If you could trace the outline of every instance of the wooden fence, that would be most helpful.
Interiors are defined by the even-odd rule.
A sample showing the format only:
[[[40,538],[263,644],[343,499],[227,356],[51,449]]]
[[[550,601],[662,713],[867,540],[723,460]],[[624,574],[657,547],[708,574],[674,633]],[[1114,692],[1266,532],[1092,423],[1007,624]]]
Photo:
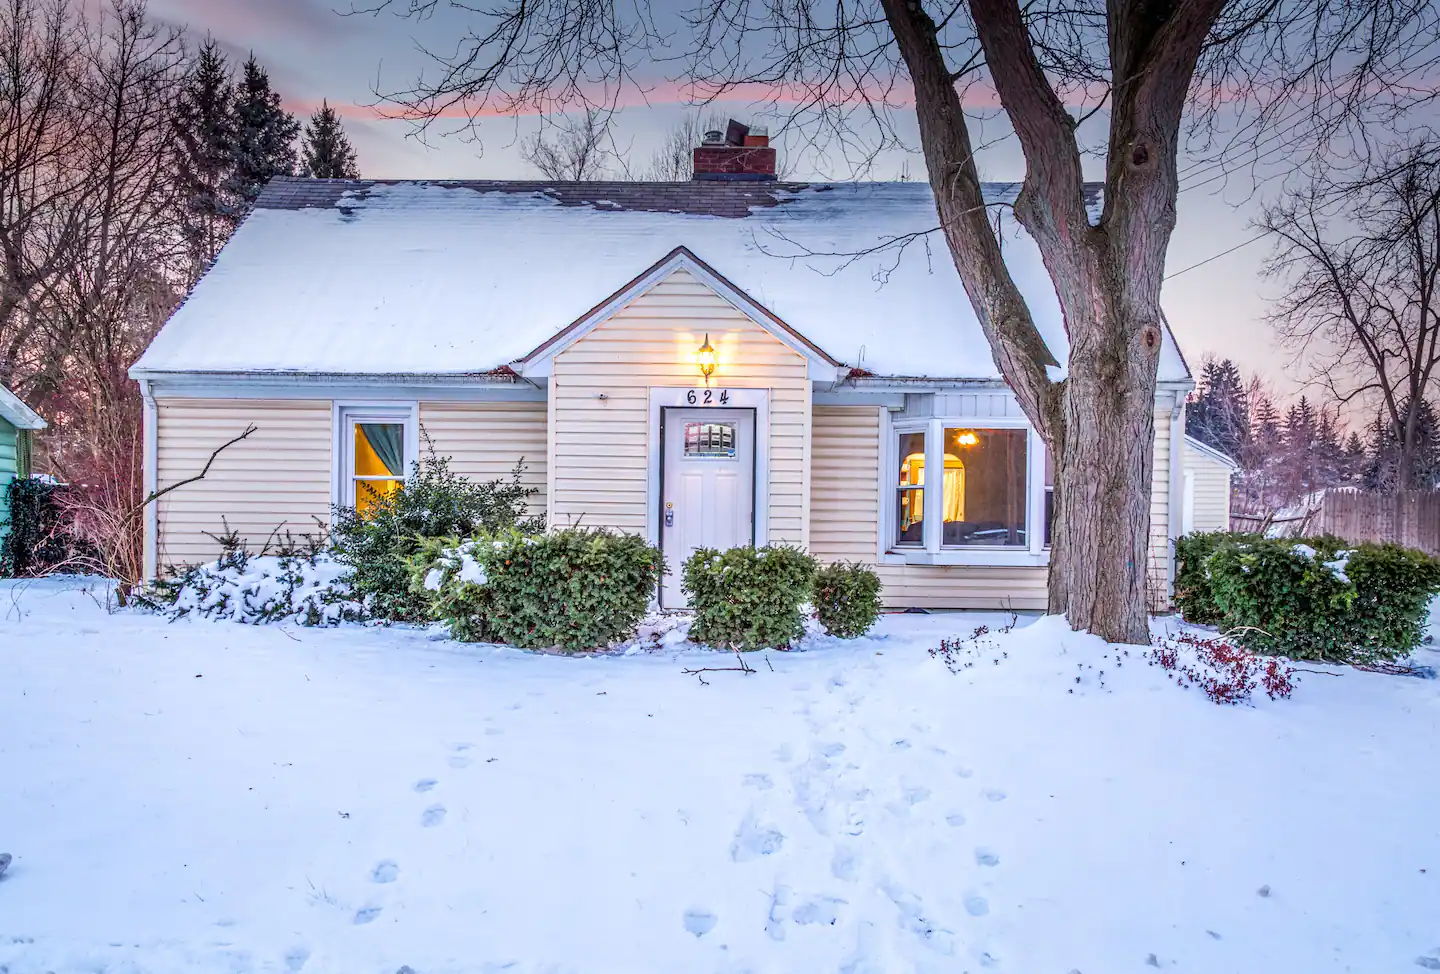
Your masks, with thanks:
[[[1354,491],[1328,491],[1325,495],[1315,525],[1316,533],[1331,533],[1352,542],[1371,541],[1391,541],[1421,550],[1432,555],[1440,555],[1440,491],[1405,491],[1389,494]]]

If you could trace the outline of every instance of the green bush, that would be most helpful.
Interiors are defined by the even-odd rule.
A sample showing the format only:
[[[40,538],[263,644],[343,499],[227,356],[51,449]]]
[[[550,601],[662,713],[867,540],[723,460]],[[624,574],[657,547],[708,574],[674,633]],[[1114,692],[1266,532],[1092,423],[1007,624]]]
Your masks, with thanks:
[[[1402,658],[1420,644],[1430,598],[1440,589],[1440,563],[1422,553],[1393,544],[1366,543],[1347,547],[1340,539],[1325,536],[1305,539],[1261,539],[1250,535],[1217,539],[1191,584],[1190,605],[1214,606],[1215,623],[1252,651],[1339,663],[1365,663]],[[1186,620],[1197,621],[1187,609]]]
[[[637,536],[596,529],[569,529],[532,537],[515,530],[480,535],[466,541],[455,537],[423,539],[409,563],[413,594],[427,603],[432,618],[448,623],[455,638],[466,641],[498,641],[525,648],[559,647],[571,651],[600,648],[633,635],[660,581],[661,553]]]
[[[1176,607],[1187,621],[1202,625],[1218,625],[1224,616],[1215,601],[1208,574],[1206,562],[1219,546],[1228,542],[1248,540],[1261,540],[1261,535],[1218,531],[1192,533],[1176,540],[1176,571],[1173,600]]]
[[[838,562],[816,570],[813,585],[813,602],[819,620],[829,633],[841,638],[857,638],[866,634],[878,618],[882,607],[879,576],[871,567],[858,563]]]
[[[402,489],[381,498],[364,514],[351,507],[336,507],[331,539],[336,557],[352,568],[345,580],[375,618],[417,622],[429,620],[430,602],[411,588],[409,562],[422,538],[468,537],[479,532],[494,532],[514,528],[531,533],[543,530],[543,517],[525,517],[525,502],[535,491],[520,484],[521,465],[517,465],[509,478],[476,483],[450,471],[447,457],[426,457],[414,466]]]
[[[0,577],[37,577],[58,571],[83,572],[100,561],[93,546],[71,535],[60,501],[64,492],[73,489],[44,477],[26,477],[12,480],[3,488],[9,501],[9,528],[0,544]]]
[[[774,545],[763,548],[739,547],[722,552],[700,548],[683,565],[682,587],[689,596],[694,617],[689,636],[692,640],[722,648],[750,651],[766,647],[785,648],[804,631],[801,605],[809,598],[817,564],[808,554],[790,546]]]

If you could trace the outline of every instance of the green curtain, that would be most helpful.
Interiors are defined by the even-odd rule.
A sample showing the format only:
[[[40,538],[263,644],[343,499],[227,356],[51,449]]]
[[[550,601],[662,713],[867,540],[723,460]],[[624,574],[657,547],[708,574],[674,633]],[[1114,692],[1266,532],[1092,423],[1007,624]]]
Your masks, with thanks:
[[[388,471],[392,476],[404,476],[403,426],[399,424],[359,424],[359,429]]]

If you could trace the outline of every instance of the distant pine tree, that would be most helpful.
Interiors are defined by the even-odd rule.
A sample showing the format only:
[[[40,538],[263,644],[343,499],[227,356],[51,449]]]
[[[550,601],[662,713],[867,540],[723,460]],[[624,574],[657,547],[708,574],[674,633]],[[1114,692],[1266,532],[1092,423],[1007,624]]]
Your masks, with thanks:
[[[1190,435],[1238,460],[1249,437],[1250,418],[1246,390],[1237,366],[1229,359],[1217,361],[1212,359],[1204,363],[1198,391],[1187,406],[1186,432]]]
[[[1360,480],[1364,470],[1366,455],[1365,445],[1358,432],[1352,431],[1346,441],[1343,451],[1341,466],[1341,482],[1346,483],[1354,483]]]
[[[279,94],[272,90],[266,71],[252,54],[244,64],[241,79],[235,90],[234,111],[237,128],[233,170],[228,188],[239,197],[248,212],[267,181],[277,175],[294,175],[296,170],[296,141],[300,127],[294,116],[283,109]]]
[[[238,223],[244,208],[230,185],[236,151],[236,127],[230,65],[216,42],[208,37],[195,56],[177,103],[175,121],[177,140],[176,176],[183,199],[181,230],[197,276],[214,257]]]
[[[1360,479],[1367,490],[1396,491],[1408,482],[1414,489],[1431,490],[1440,485],[1440,423],[1429,401],[1421,401],[1416,412],[1416,440],[1412,454],[1409,458],[1409,478],[1405,476],[1405,459],[1403,455],[1401,431],[1390,421],[1378,418],[1369,427],[1365,461]],[[1402,416],[1409,413],[1409,401],[1400,403],[1399,411]]]
[[[302,140],[302,175],[314,178],[329,178],[358,179],[360,174],[357,165],[356,154],[343,129],[339,115],[329,107],[327,101],[322,101],[322,105],[310,118],[306,125]]]

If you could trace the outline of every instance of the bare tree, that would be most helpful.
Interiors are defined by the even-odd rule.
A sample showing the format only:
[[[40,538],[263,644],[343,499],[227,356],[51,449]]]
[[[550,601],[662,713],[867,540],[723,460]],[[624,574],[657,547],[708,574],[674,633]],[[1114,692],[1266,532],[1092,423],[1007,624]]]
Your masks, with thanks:
[[[1339,185],[1317,181],[1266,211],[1260,225],[1278,241],[1267,268],[1287,286],[1271,317],[1287,344],[1310,354],[1318,378],[1343,404],[1359,399],[1376,404],[1398,447],[1398,488],[1413,489],[1417,460],[1429,434],[1421,420],[1429,398],[1433,398],[1440,359],[1440,142],[1424,139],[1394,153],[1390,163],[1369,166],[1361,175]]]
[[[520,144],[522,157],[541,172],[547,179],[559,181],[592,181],[604,178],[608,171],[611,153],[606,146],[607,136],[607,121],[597,109],[587,109],[580,117],[563,119],[556,127],[553,140],[542,130]]]
[[[1187,118],[1231,118],[1237,105],[1268,126],[1292,124],[1323,138],[1353,131],[1349,125],[1384,114],[1391,118],[1434,87],[1415,84],[1440,56],[1436,9],[1430,0],[1115,0],[1100,2],[984,0],[928,4],[921,0],[849,0],[758,5],[743,0],[697,0],[684,18],[690,33],[683,81],[710,99],[750,84],[772,92],[772,107],[817,147],[864,164],[882,145],[899,142],[893,120],[912,103],[939,223],[998,367],[1053,455],[1056,490],[1048,606],[1075,625],[1116,641],[1148,642],[1145,596],[1157,376],[1163,331],[1159,296],[1178,192],[1177,161]],[[645,58],[675,64],[673,32],[657,27],[643,9],[588,0],[502,0],[483,9],[466,0],[446,0],[474,24],[453,53],[437,55],[442,70],[391,96],[401,114],[424,126],[459,109],[469,116],[615,104],[626,87],[644,91],[634,72]],[[1013,213],[1038,246],[1059,298],[1070,341],[1063,371],[1008,271],[981,186],[974,139],[960,89],[984,83],[998,95],[1028,167]],[[1087,206],[1078,123],[1103,108],[1106,114],[1103,210],[1093,220]],[[443,0],[376,0],[371,8],[422,17]]]
[[[717,115],[702,116],[693,112],[666,131],[662,145],[652,155],[649,165],[642,173],[641,178],[648,181],[681,182],[690,180],[693,175],[693,149],[702,144],[706,131],[725,131],[726,120]]]

